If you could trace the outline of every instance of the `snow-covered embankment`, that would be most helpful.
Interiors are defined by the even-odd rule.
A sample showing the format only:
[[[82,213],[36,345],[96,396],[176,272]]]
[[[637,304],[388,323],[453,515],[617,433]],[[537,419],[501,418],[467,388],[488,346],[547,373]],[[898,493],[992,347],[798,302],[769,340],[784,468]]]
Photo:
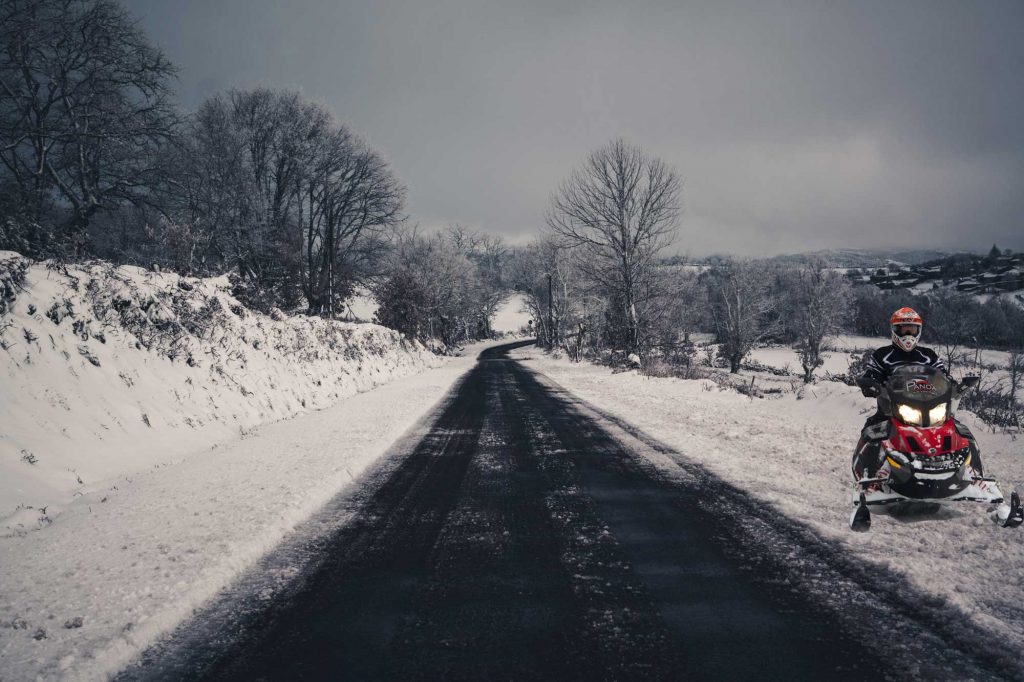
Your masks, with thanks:
[[[0,334],[2,385],[0,398],[0,662],[5,677],[93,679],[110,674],[235,577],[350,482],[431,409],[473,361],[471,357],[445,361],[383,327],[254,314],[231,297],[223,280],[199,280],[102,264],[64,268],[24,264],[14,254],[2,253]]]
[[[0,321],[0,358],[3,388],[0,398],[0,512],[6,534],[31,529],[54,518],[72,497],[111,477],[140,470],[238,435],[257,425],[335,404],[339,399],[441,363],[419,344],[405,342],[397,333],[378,326],[335,323],[308,317],[265,316],[246,309],[229,294],[226,279],[202,280],[102,264],[64,268],[30,265]],[[19,269],[15,254],[0,254],[0,271],[11,273]]]

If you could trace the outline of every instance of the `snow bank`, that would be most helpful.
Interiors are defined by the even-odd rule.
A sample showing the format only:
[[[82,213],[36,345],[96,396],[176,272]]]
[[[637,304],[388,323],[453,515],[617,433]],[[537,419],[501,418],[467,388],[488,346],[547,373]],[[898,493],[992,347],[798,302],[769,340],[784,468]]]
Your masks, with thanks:
[[[945,508],[932,516],[891,517],[877,512],[870,534],[856,534],[848,531],[851,486],[849,468],[853,448],[863,420],[874,407],[853,388],[827,381],[771,400],[749,398],[708,381],[650,378],[634,372],[611,373],[607,368],[554,359],[531,347],[514,351],[529,367],[543,373],[594,406],[627,421],[735,485],[826,536],[840,541],[850,552],[876,564],[879,571],[897,571],[906,575],[922,590],[962,610],[978,624],[1005,638],[1008,647],[1024,652],[1024,533],[998,528],[989,517],[988,507],[966,503]],[[1005,495],[1024,484],[1024,441],[1012,435],[994,433],[964,411],[959,416],[976,432],[985,460],[986,472],[999,478]]]
[[[330,322],[317,318],[254,314],[231,296],[225,279],[198,279],[105,264],[70,266],[28,263],[12,252],[0,252],[0,451],[0,535],[18,535],[48,525],[75,497],[110,488],[111,479],[176,459],[247,432],[258,425],[333,405],[343,398],[442,362],[418,343],[404,341],[397,333],[376,325]]]
[[[0,511],[6,515],[0,542],[0,678],[97,680],[109,677],[162,634],[173,628],[350,484],[417,423],[423,423],[447,391],[475,362],[476,347],[463,357],[441,359],[383,327],[254,314],[229,295],[223,280],[202,280],[103,265],[60,268],[27,264],[15,254],[0,252],[0,345],[4,371],[0,396]]]
[[[229,442],[110,480],[101,489],[78,496],[52,524],[39,531],[0,539],[0,676],[4,679],[56,679],[91,680],[107,678],[231,582],[353,481],[417,423],[426,424],[439,400],[474,363],[477,347],[463,357],[446,359],[444,365],[344,399],[329,408],[261,426]],[[283,581],[292,575],[286,567],[278,578]]]

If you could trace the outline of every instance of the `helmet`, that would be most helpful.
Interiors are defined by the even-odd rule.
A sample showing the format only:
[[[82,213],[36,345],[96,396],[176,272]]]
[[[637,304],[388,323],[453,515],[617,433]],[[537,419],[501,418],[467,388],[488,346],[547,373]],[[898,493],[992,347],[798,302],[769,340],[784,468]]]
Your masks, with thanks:
[[[914,349],[920,339],[923,327],[923,320],[916,311],[908,307],[904,307],[893,313],[890,320],[892,341],[897,346],[908,352]]]

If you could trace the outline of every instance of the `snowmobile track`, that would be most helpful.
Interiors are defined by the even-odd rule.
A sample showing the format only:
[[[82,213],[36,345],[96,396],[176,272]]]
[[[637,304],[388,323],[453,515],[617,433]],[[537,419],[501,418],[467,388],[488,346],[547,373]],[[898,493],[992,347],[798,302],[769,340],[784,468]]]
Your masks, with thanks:
[[[121,675],[122,679],[558,679],[562,680],[685,679],[1022,679],[1024,673],[1015,656],[987,640],[952,607],[928,599],[885,570],[850,558],[833,542],[782,516],[621,420],[598,411],[506,355],[521,343],[489,349],[438,410],[424,437],[406,438],[355,493],[340,497],[311,522],[315,534],[289,542]],[[636,453],[648,447],[675,461],[678,475],[665,474]]]

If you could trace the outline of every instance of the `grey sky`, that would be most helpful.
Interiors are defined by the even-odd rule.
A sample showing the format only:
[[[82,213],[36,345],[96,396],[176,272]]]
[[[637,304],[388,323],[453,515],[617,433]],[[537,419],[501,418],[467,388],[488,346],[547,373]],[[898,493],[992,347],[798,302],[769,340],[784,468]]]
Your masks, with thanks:
[[[456,221],[524,242],[539,230],[550,191],[589,151],[620,135],[674,165],[686,180],[686,206],[677,250],[699,255],[722,251],[750,255],[841,247],[909,247],[986,249],[992,243],[1024,251],[1024,2],[1013,0],[794,2],[522,2],[388,1],[127,0],[127,5],[180,69],[181,103],[190,109],[219,89],[260,85],[297,88],[327,106],[386,155],[409,189],[411,218],[430,228]]]

